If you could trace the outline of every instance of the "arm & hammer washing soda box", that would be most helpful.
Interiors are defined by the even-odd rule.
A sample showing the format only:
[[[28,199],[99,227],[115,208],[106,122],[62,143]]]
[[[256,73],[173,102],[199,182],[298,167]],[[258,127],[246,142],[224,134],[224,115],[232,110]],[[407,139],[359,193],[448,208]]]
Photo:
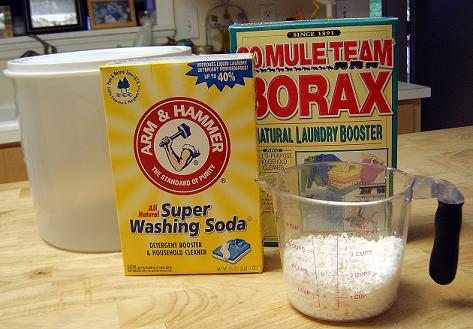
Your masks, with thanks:
[[[396,18],[367,18],[363,19],[343,19],[300,21],[231,25],[230,30],[231,51],[241,53],[251,52],[255,55],[257,118],[260,170],[261,174],[275,172],[291,166],[306,163],[328,161],[344,161],[376,163],[391,166],[396,166],[397,116],[397,78],[395,50],[395,39],[397,24]],[[261,195],[261,210],[265,245],[277,245],[277,237],[271,198],[264,191]]]
[[[258,174],[253,58],[249,53],[212,56],[190,56],[117,62],[101,67],[101,74],[108,135],[125,274],[134,275],[208,273],[242,273],[261,272],[263,267],[263,254],[261,224],[259,216],[259,190],[254,181]]]

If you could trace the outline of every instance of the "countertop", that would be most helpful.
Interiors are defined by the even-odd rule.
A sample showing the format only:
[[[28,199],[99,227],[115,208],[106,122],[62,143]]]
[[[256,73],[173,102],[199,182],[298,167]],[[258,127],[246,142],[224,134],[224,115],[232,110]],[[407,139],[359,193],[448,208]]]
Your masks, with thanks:
[[[427,86],[420,85],[399,81],[398,84],[398,100],[405,100],[416,99],[427,98],[431,97],[431,88]]]
[[[433,218],[437,200],[417,200],[413,202],[407,245],[402,270],[398,300],[387,312],[372,319],[354,323],[338,324],[317,321],[301,314],[290,306],[286,297],[278,248],[265,248],[265,271],[260,274],[197,275],[133,277],[124,277],[122,269],[121,253],[87,254],[63,251],[50,246],[39,237],[35,221],[35,214],[28,182],[0,185],[0,230],[2,234],[0,241],[0,328],[256,328],[338,328],[346,326],[361,328],[473,328],[473,202],[473,182],[471,175],[473,164],[473,126],[459,128],[410,134],[399,136],[398,167],[408,172],[433,176],[449,180],[460,188],[466,200],[463,210],[463,223],[460,245],[459,269],[455,281],[447,286],[436,285],[428,276],[429,254],[432,246],[434,231]]]

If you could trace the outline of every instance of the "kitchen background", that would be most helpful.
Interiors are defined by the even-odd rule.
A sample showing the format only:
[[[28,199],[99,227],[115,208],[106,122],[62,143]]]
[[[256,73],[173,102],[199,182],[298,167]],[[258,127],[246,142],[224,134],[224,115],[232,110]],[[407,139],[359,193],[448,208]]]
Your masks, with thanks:
[[[4,69],[7,61],[27,54],[51,52],[57,52],[132,46],[140,29],[139,25],[145,21],[142,17],[145,11],[154,16],[151,44],[156,45],[177,41],[202,46],[213,43],[212,29],[219,25],[223,27],[231,21],[265,21],[309,18],[316,13],[316,18],[337,17],[394,16],[399,17],[398,54],[400,66],[399,80],[432,88],[416,89],[421,93],[407,99],[405,104],[401,102],[400,106],[410,106],[408,111],[398,111],[410,114],[403,119],[409,127],[405,132],[446,128],[473,124],[473,99],[470,95],[473,88],[473,19],[473,1],[423,0],[403,0],[399,1],[383,0],[294,0],[290,1],[258,0],[223,1],[219,0],[35,0],[0,0],[0,6],[8,6],[12,17],[9,21],[8,14],[0,9],[0,60],[0,70]],[[0,181],[12,181],[26,178],[20,145],[20,135],[13,97],[13,90],[10,79],[0,74]],[[128,4],[136,17],[136,22],[131,17],[125,22],[91,26],[89,8],[104,6],[114,2]],[[45,13],[44,8],[64,8],[73,15],[73,19],[60,26],[38,27],[37,18]],[[225,17],[225,7],[232,18]],[[422,117],[419,111],[422,98]],[[314,3],[320,6],[318,12]],[[40,37],[34,39],[31,35]]]

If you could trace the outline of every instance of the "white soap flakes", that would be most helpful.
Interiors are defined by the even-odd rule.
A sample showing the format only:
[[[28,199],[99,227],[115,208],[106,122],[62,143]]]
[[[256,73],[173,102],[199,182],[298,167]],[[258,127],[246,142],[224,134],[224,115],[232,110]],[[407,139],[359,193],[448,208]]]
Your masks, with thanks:
[[[321,319],[336,321],[346,321],[367,318],[381,313],[391,306],[397,296],[400,271],[404,245],[402,239],[394,236],[380,237],[375,240],[343,234],[339,235],[310,235],[291,240],[286,245],[283,258],[285,278],[289,300],[293,306],[304,314]]]

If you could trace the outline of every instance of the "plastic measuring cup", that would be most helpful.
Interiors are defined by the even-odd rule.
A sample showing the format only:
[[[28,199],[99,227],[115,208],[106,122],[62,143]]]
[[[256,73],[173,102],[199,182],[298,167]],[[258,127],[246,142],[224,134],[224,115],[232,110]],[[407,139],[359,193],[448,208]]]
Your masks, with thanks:
[[[6,75],[12,77],[15,94],[15,101],[18,112],[25,160],[37,216],[37,221],[41,237],[53,245],[68,250],[91,252],[104,252],[120,250],[120,244],[115,206],[112,175],[106,133],[105,114],[103,108],[102,89],[99,69],[101,65],[116,60],[169,56],[188,55],[192,52],[189,47],[174,47],[143,47],[104,49],[70,52],[24,58],[12,60],[7,63]]]
[[[277,224],[283,271],[289,300],[296,309],[307,315],[324,320],[339,321],[348,321],[372,317],[388,309],[396,299],[410,211],[410,204],[413,199],[437,198],[439,202],[435,220],[436,229],[435,240],[430,262],[430,275],[437,283],[448,284],[454,279],[458,260],[458,242],[461,224],[461,211],[463,196],[456,187],[445,181],[427,177],[408,174],[399,170],[370,163],[322,162],[296,166],[258,178],[257,183],[272,196]]]

